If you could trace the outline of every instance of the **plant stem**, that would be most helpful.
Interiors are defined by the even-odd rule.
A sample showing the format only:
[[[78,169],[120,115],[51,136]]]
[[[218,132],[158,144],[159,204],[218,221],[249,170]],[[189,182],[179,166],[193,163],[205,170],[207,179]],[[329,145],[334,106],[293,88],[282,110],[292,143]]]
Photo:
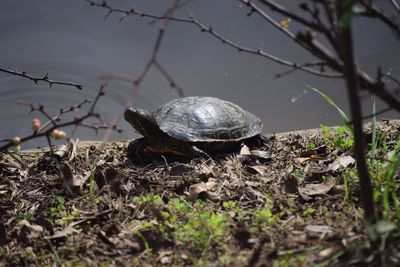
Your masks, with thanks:
[[[344,71],[350,105],[354,132],[354,152],[357,163],[357,170],[360,181],[361,193],[361,197],[367,221],[372,223],[376,221],[373,199],[373,192],[369,173],[367,167],[364,151],[365,151],[365,146],[362,123],[362,114],[359,95],[359,87],[356,68],[354,61],[353,43],[352,38],[351,22],[347,23],[343,23],[340,28],[341,55],[340,55],[344,64]],[[340,23],[344,21],[345,16],[349,16],[352,6],[352,1],[339,1],[338,8],[338,14]]]

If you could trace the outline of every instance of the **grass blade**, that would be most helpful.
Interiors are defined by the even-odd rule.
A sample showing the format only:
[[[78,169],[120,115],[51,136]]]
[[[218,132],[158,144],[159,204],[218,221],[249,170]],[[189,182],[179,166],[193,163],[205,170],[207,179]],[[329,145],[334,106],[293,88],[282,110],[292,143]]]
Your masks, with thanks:
[[[322,96],[329,104],[337,110],[345,124],[348,125],[349,125],[350,120],[346,113],[336,105],[336,103],[327,95],[318,89],[309,85],[306,84],[306,88],[307,87],[315,92],[316,92]]]

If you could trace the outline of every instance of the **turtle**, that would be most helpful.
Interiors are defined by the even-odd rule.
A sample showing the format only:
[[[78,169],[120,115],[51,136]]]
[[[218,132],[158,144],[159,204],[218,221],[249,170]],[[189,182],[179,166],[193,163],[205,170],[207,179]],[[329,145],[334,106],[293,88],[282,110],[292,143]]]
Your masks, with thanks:
[[[243,142],[251,146],[264,144],[268,138],[261,134],[263,125],[261,119],[231,102],[214,97],[198,96],[189,96],[175,99],[157,108],[152,112],[142,109],[130,107],[124,112],[124,117],[137,132],[144,137],[131,141],[128,146],[128,157],[132,163],[147,164],[151,162],[151,155],[158,154],[167,154],[185,158],[208,158],[219,153],[229,153],[239,149]]]

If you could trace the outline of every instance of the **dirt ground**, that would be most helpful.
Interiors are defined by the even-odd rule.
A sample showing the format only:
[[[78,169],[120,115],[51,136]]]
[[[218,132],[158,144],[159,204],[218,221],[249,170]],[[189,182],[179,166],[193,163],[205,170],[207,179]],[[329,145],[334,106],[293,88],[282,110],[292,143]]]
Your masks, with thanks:
[[[149,166],[133,166],[126,157],[127,141],[107,143],[85,142],[57,149],[57,160],[53,160],[45,149],[24,151],[11,157],[5,154],[0,157],[0,266],[170,266],[373,266],[379,248],[371,248],[364,225],[357,178],[345,179],[354,176],[354,161],[351,151],[340,146],[328,145],[320,129],[274,135],[266,146],[254,151],[243,148],[241,152],[221,159],[195,159],[188,162],[170,162],[168,158],[158,158]],[[386,240],[379,257],[384,257],[389,266],[400,265],[400,246],[394,234]],[[389,145],[399,138],[400,121],[382,121],[378,128]],[[366,130],[366,139],[370,138],[370,133]],[[331,138],[338,134],[333,131]]]

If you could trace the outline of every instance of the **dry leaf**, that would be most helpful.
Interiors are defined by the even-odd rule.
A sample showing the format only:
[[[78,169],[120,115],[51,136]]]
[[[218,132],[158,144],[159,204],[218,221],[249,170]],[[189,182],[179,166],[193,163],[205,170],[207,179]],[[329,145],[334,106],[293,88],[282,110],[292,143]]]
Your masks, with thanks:
[[[251,181],[245,181],[245,184],[252,187],[256,187],[262,185],[262,183],[261,182]]]
[[[308,200],[310,199],[310,196],[321,195],[328,193],[334,186],[336,182],[335,181],[334,179],[328,179],[326,182],[317,184],[307,184],[303,187],[299,187],[297,188],[300,195],[303,199]]]
[[[205,180],[205,179],[210,177],[214,177],[216,176],[215,172],[215,168],[206,164],[202,164],[200,169],[199,172],[200,176]]]
[[[189,188],[189,193],[188,200],[193,201],[197,199],[200,193],[206,192],[211,200],[214,200],[219,198],[219,194],[208,192],[215,188],[216,185],[218,184],[216,179],[210,178],[208,182],[205,183],[203,182],[191,185]]]
[[[287,29],[289,28],[289,24],[291,20],[291,18],[287,18],[287,19],[281,21],[280,24],[282,27],[282,28]]]
[[[41,226],[36,224],[32,224],[28,221],[27,220],[23,220],[18,223],[20,225],[21,225],[25,226],[32,231],[37,232],[41,232],[45,229]]]
[[[19,226],[18,237],[17,237],[19,241],[25,242],[29,240],[35,239],[41,236],[44,230],[44,227],[41,226],[36,224],[32,224],[28,221],[27,220],[23,220],[18,223]]]
[[[266,160],[270,160],[272,157],[271,158],[271,153],[270,151],[256,150],[251,150],[250,152],[252,157],[255,158],[257,158]]]
[[[158,262],[160,262],[162,264],[170,264],[172,262],[172,258],[171,256],[175,253],[172,251],[159,251],[158,254],[158,256],[155,261]]]
[[[307,225],[304,230],[315,233],[328,234],[332,234],[334,232],[334,228],[326,225]]]
[[[308,157],[299,157],[294,159],[295,163],[296,163],[300,164],[310,160],[312,161],[316,161],[323,160],[326,158],[315,155],[312,155]]]
[[[193,201],[195,201],[200,193],[202,192],[206,192],[207,191],[207,187],[205,183],[203,182],[201,183],[194,184],[189,187],[189,193],[188,200]]]
[[[70,144],[66,143],[66,144],[61,145],[57,151],[53,153],[55,154],[54,155],[60,159],[60,160],[65,158],[68,157],[72,147]]]
[[[345,168],[349,166],[350,164],[354,164],[355,163],[355,159],[353,157],[349,156],[340,156],[340,157],[336,159],[333,163],[329,164],[329,168],[334,171],[335,171],[341,168]]]
[[[238,155],[243,156],[250,156],[251,154],[251,152],[248,146],[244,145],[243,145],[240,151],[240,154]]]
[[[218,184],[217,179],[211,178],[206,182],[206,185],[207,191],[213,190],[217,184]]]
[[[261,165],[249,166],[251,165],[246,165],[246,170],[253,174],[258,174],[262,176],[264,176],[267,172],[268,170],[269,169]]]
[[[119,242],[121,242],[121,241],[118,237],[108,236],[105,231],[100,230],[102,231],[98,232],[100,233],[101,237],[105,239],[108,242],[113,245],[115,245]]]
[[[221,196],[220,193],[208,192],[207,193],[207,199],[208,199],[214,202],[218,202],[221,200]]]
[[[58,165],[58,170],[60,175],[63,180],[63,187],[68,196],[74,196],[79,194],[80,192],[80,188],[74,185],[74,176],[70,166],[66,163],[62,162]]]
[[[320,257],[325,258],[331,256],[336,250],[335,248],[331,247],[329,248],[328,248],[321,250],[318,254]]]
[[[73,186],[76,186],[82,188],[82,187],[85,183],[90,177],[93,174],[89,171],[84,171],[83,174],[85,175],[74,175],[73,178]]]
[[[297,157],[299,158],[295,158],[293,159],[295,163],[296,163],[300,164],[305,162],[311,159],[309,158],[311,157]]]
[[[139,242],[136,240],[134,240],[132,241],[127,238],[125,238],[124,240],[123,238],[125,245],[129,247],[135,251],[141,251],[141,247]]]
[[[68,225],[67,227],[63,229],[58,231],[56,230],[54,234],[54,235],[47,237],[44,238],[48,239],[56,239],[66,237],[73,234],[78,233],[79,233],[79,231],[75,229],[74,229],[72,225]]]

